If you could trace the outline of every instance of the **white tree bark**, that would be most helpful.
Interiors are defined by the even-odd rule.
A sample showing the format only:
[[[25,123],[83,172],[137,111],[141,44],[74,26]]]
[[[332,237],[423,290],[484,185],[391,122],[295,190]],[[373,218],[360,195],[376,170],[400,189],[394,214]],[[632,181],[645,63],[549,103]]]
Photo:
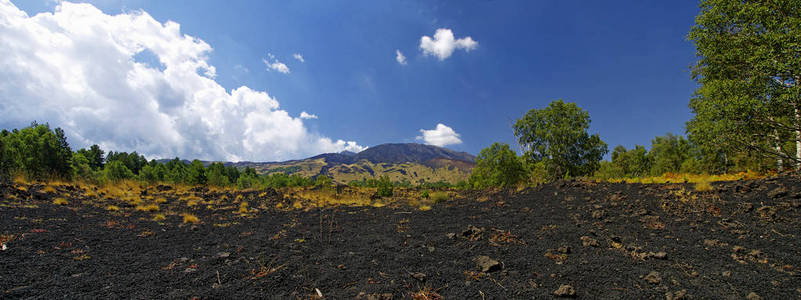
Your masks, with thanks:
[[[795,117],[796,137],[795,142],[796,140],[796,170],[801,172],[801,112],[797,103],[794,107]]]

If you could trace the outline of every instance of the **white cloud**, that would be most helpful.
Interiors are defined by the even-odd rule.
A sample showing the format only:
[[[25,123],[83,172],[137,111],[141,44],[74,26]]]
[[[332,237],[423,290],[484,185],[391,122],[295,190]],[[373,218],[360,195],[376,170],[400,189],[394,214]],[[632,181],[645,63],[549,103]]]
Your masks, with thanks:
[[[441,61],[451,56],[456,49],[462,49],[468,52],[477,48],[479,43],[470,37],[455,39],[453,32],[449,29],[441,28],[436,30],[433,38],[426,36],[421,37],[419,47],[425,55],[432,55],[438,57]]]
[[[440,123],[432,130],[419,129],[423,136],[417,136],[416,139],[419,140],[423,140],[426,144],[433,145],[441,147],[448,145],[457,144],[461,144],[462,142],[459,134],[455,132],[452,128]]]
[[[305,63],[305,61],[302,55],[298,53],[294,53],[296,54],[293,54],[293,57],[297,60],[303,63]]]
[[[169,21],[161,24],[144,11],[134,11],[116,15],[107,15],[90,4],[61,3],[53,12],[29,16],[7,0],[0,0],[0,100],[0,127],[8,128],[24,126],[35,120],[64,128],[74,149],[98,143],[105,150],[124,151],[137,151],[151,157],[175,157],[222,160],[283,160],[323,153],[364,148],[352,141],[335,140],[307,130],[301,118],[291,117],[269,93],[244,86],[228,91],[214,80],[215,70],[207,61],[212,47],[201,39],[182,33],[179,24]],[[153,54],[153,63],[137,61],[144,50]]]
[[[406,57],[403,55],[401,51],[396,49],[396,61],[401,65],[407,65]]]
[[[268,53],[268,58],[269,56],[270,60],[266,59],[262,59],[263,62],[267,67],[268,72],[270,69],[286,74],[290,73],[290,71],[289,67],[285,64],[276,59],[274,55],[270,53]]]
[[[317,119],[318,117],[318,116],[314,114],[310,114],[304,111],[302,111],[300,115],[300,118],[303,119]]]

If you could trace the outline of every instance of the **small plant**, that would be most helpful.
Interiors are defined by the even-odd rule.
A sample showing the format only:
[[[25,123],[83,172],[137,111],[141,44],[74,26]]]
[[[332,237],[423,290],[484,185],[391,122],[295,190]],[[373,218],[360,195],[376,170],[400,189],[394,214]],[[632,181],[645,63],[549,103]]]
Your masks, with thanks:
[[[424,190],[421,195],[422,198],[429,198],[430,194],[429,196],[429,192],[428,190]]]
[[[391,181],[388,176],[384,175],[379,178],[377,194],[380,197],[391,197],[393,194],[393,186]]]
[[[53,200],[53,204],[58,205],[67,205],[68,203],[68,201],[64,198],[58,197],[60,198],[56,198]]]
[[[52,186],[49,185],[47,186],[43,189],[43,192],[48,193],[55,193],[56,191],[56,189]]]
[[[156,198],[154,202],[160,204],[166,203],[167,201],[168,200],[164,197],[160,197]]]
[[[239,211],[237,211],[241,214],[244,214],[248,212],[248,203],[246,202],[241,202],[240,204]]]
[[[199,222],[199,218],[191,214],[185,213],[187,214],[183,214],[183,223],[186,224],[188,223],[195,224]]]
[[[711,184],[707,181],[705,180],[697,182],[694,187],[697,192],[708,192],[713,190],[713,188]]]
[[[162,221],[166,219],[166,216],[163,214],[155,214],[153,218],[154,221]]]
[[[112,205],[110,205],[106,207],[106,210],[109,211],[119,211],[120,208],[118,206]]]
[[[427,211],[432,209],[432,207],[428,205],[423,205],[418,208],[418,209],[422,211]]]
[[[446,192],[435,192],[431,194],[431,199],[433,203],[437,203],[449,200],[449,194]]]

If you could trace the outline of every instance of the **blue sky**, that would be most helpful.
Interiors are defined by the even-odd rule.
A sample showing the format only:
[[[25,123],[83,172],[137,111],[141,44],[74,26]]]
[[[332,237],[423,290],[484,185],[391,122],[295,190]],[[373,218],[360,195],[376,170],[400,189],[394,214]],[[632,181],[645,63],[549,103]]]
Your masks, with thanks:
[[[201,149],[211,141],[185,137],[205,134],[190,122],[174,131],[177,136],[151,140],[145,133],[130,141],[122,131],[92,130],[70,140],[77,145],[96,143],[126,151],[137,150],[153,157],[192,156],[209,159],[275,160],[301,157],[325,150],[342,150],[393,142],[423,142],[421,129],[434,130],[441,123],[458,134],[459,143],[445,142],[446,147],[475,154],[497,140],[515,145],[511,124],[530,109],[546,107],[550,101],[561,98],[588,110],[592,119],[591,133],[598,133],[610,146],[648,144],[655,135],[684,132],[684,124],[691,116],[687,104],[695,87],[688,69],[695,59],[694,46],[685,39],[699,9],[695,1],[275,1],[88,1],[107,16],[143,11],[161,24],[171,21],[180,25],[180,33],[202,40],[211,48],[205,61],[215,69],[213,80],[230,93],[241,86],[266,93],[281,105],[272,111],[284,111],[294,120],[302,121],[303,132],[315,139],[330,139],[332,143],[310,149],[278,149],[273,144],[243,142],[249,135],[231,140],[242,145],[228,149]],[[434,37],[437,29],[449,29],[457,40],[470,37],[476,44],[468,49],[458,47],[444,59],[424,52],[420,46],[422,36]],[[31,17],[41,12],[53,13],[58,3],[44,0],[12,3]],[[0,110],[12,111],[2,101],[36,96],[0,88]],[[60,114],[53,120],[40,120],[68,129],[93,122],[74,122]],[[163,70],[148,51],[136,55],[135,60]],[[29,121],[21,117],[0,122],[3,128],[25,126]],[[290,72],[268,69],[267,63],[283,63]],[[225,123],[226,133],[249,127]],[[16,107],[16,111],[33,110],[40,101],[31,101],[30,106]],[[396,49],[406,57],[405,66],[396,60]],[[299,119],[301,112],[316,115],[317,119]],[[274,134],[266,133],[256,138],[279,140]],[[155,92],[155,103],[168,97]],[[179,139],[175,146],[155,147],[150,144],[168,145]],[[303,63],[292,56],[297,53],[303,56]],[[8,78],[19,74],[0,74]],[[41,114],[23,117],[48,117]]]

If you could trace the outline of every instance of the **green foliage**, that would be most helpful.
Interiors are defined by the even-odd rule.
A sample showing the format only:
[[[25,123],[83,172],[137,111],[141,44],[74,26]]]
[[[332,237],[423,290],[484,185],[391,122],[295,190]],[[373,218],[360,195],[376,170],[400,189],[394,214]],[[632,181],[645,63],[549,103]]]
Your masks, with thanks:
[[[102,169],[104,165],[104,151],[97,145],[93,145],[88,149],[82,149],[78,150],[78,153],[84,156],[87,160],[90,167],[93,171],[98,171]]]
[[[185,183],[192,185],[202,185],[207,183],[207,179],[204,167],[202,162],[196,159],[191,162],[187,168],[186,172],[186,176]]]
[[[318,186],[325,187],[331,186],[333,184],[333,180],[329,177],[324,175],[320,175],[316,177],[314,181],[314,186]]]
[[[2,130],[0,133],[0,181],[4,181],[10,179],[13,166],[14,166],[13,161],[11,157],[11,153],[6,146],[6,137],[11,133],[6,130]]]
[[[551,102],[545,109],[533,109],[514,123],[514,134],[524,151],[524,159],[529,163],[543,162],[549,180],[560,179],[566,177],[591,175],[598,169],[600,160],[608,152],[607,145],[601,140],[597,134],[589,135],[587,131],[590,124],[589,114],[573,103],[560,100]]]
[[[125,179],[129,179],[134,178],[133,172],[121,161],[117,160],[113,160],[113,161],[106,163],[105,167],[103,171],[103,179],[111,181],[117,181]]]
[[[122,162],[125,166],[135,174],[138,175],[140,170],[148,163],[144,156],[140,155],[136,152],[129,153],[125,152],[117,152],[109,151],[109,152],[106,158],[107,163],[114,161],[118,161]],[[101,155],[102,157],[102,150]]]
[[[684,162],[689,158],[691,148],[689,143],[683,136],[679,136],[668,133],[666,136],[661,136],[655,137],[652,141],[650,155],[653,161],[653,166],[651,169],[651,175],[658,176],[669,172],[674,173],[679,173]]]
[[[73,173],[72,162],[72,153],[62,129],[58,128],[51,130],[48,124],[38,124],[34,121],[31,126],[22,129],[4,133],[3,142],[3,161],[5,172],[10,173],[20,172],[30,179],[44,179],[52,176],[64,179],[70,179]]]
[[[207,180],[207,184],[215,186],[226,186],[230,184],[229,178],[228,178],[226,170],[223,164],[218,162],[215,162],[208,166],[205,171],[206,176]]]
[[[391,197],[393,194],[393,184],[388,176],[384,175],[379,178],[378,182],[378,186],[377,195],[381,197]]]
[[[611,155],[611,166],[618,177],[638,177],[647,176],[650,172],[653,164],[653,160],[644,146],[636,145],[634,149],[628,150],[622,146],[616,146]]]
[[[94,171],[92,169],[89,161],[84,155],[79,152],[75,152],[77,153],[73,153],[72,163],[73,173],[73,178],[77,178],[90,181],[94,181],[95,179]]]
[[[695,43],[698,59],[693,71],[693,76],[700,84],[689,106],[696,116],[686,125],[689,139],[698,145],[704,158],[697,159],[699,165],[718,171],[728,171],[730,167],[742,168],[746,166],[760,168],[767,158],[780,158],[786,162],[800,159],[795,154],[796,143],[801,139],[801,62],[798,49],[801,44],[801,0],[775,1],[703,0],[700,6],[701,10],[688,37]],[[777,161],[767,163],[772,168],[778,167]]]
[[[521,159],[511,150],[508,144],[499,143],[495,142],[489,147],[482,150],[476,158],[476,165],[473,170],[468,183],[474,188],[501,187],[507,187],[512,186],[520,182],[525,178],[526,172]]]

